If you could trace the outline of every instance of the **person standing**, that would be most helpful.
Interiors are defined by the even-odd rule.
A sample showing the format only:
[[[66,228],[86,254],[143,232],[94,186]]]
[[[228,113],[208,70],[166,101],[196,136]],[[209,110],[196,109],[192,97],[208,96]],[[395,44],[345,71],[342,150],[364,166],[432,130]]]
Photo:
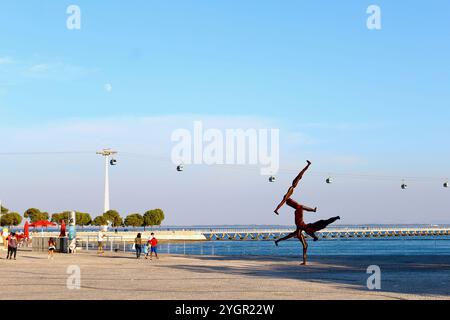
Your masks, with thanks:
[[[151,238],[152,237],[150,241],[151,247],[150,256],[150,260],[152,260],[152,256],[154,252],[155,254],[156,259],[159,259],[157,252],[158,240],[157,242],[156,236],[155,238],[153,231],[151,234]]]
[[[139,259],[142,251],[142,242],[141,233],[138,233],[137,236],[134,241],[136,254],[137,259]]]
[[[2,232],[2,236],[3,240],[4,250],[7,250],[8,248],[8,242],[9,232],[7,227],[5,227],[7,226],[3,227]]]
[[[102,229],[100,229],[97,235],[98,247],[97,253],[99,254],[103,254],[104,253],[103,244],[104,238],[105,236]]]
[[[14,260],[16,260],[17,247],[18,243],[17,239],[14,232],[13,231],[10,235],[8,242],[8,248],[7,259],[9,258],[11,261],[13,254],[14,256]]]
[[[152,236],[150,236],[147,241],[146,245],[147,247],[147,251],[145,255],[145,259],[149,259],[148,258],[150,254],[151,248],[151,242]]]
[[[148,242],[147,244],[144,239],[144,244],[142,246],[142,252],[144,255],[146,260],[148,258],[149,250]]]
[[[56,249],[56,243],[54,239],[52,238],[50,238],[48,242],[48,259],[54,259],[54,252]]]

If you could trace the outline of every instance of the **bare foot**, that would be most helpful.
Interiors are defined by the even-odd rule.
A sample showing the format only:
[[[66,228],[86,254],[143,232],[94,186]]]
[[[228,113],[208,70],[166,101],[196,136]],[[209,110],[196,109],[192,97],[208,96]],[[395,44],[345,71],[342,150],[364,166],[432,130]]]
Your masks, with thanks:
[[[311,163],[311,161],[307,160],[307,164],[310,165]]]
[[[274,212],[275,214],[279,215],[278,211],[276,209]]]
[[[303,266],[306,265],[306,262],[302,262],[302,263],[299,264]]]
[[[276,241],[274,241],[276,246],[278,246],[278,241],[274,240]]]
[[[313,212],[317,212],[317,207],[315,207]]]

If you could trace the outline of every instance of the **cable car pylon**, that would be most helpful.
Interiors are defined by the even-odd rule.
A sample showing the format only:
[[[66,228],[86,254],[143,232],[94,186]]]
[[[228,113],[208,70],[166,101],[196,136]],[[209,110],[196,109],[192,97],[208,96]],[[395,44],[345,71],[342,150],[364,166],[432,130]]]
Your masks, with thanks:
[[[109,165],[116,165],[117,160],[111,157],[119,152],[109,149],[103,149],[103,150],[96,152],[96,154],[101,155],[105,157],[105,170],[104,191],[104,211],[102,212],[106,212],[110,210],[110,206],[109,187]]]

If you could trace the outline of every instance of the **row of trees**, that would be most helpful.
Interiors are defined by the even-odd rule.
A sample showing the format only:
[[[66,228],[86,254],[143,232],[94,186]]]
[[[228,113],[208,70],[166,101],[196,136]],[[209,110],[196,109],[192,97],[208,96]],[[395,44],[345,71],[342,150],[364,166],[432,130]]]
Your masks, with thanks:
[[[114,227],[124,226],[143,227],[152,226],[160,225],[165,218],[164,213],[161,209],[155,209],[146,211],[142,216],[140,213],[135,213],[128,215],[124,220],[117,211],[113,210],[109,210],[102,215],[95,218],[92,223],[94,225],[99,225],[97,226],[105,225],[110,223]]]
[[[76,224],[83,227],[84,226],[91,225],[92,223],[92,219],[89,213],[85,213],[76,211],[75,214]],[[55,223],[60,223],[63,219],[66,224],[68,224],[69,217],[70,215],[70,211],[64,211],[64,212],[52,214],[51,219],[51,221]]]
[[[165,217],[163,211],[160,209],[153,209],[155,210],[150,210],[145,212],[144,215],[137,213],[132,214],[128,215],[125,219],[124,224],[128,226],[139,227],[143,226],[145,231],[145,227],[150,226],[161,225],[161,224]]]
[[[101,226],[110,224],[114,227],[124,226],[143,227],[160,225],[164,219],[164,212],[160,209],[147,210],[143,215],[136,213],[128,215],[124,220],[116,210],[110,210],[99,216],[92,219],[90,214],[76,211],[76,224],[83,227],[90,225]],[[42,220],[50,220],[55,223],[60,223],[63,219],[67,225],[68,222],[70,211],[66,211],[52,214],[50,219],[48,212],[43,212],[36,208],[30,208],[24,212],[24,217],[30,219],[31,223]],[[22,221],[22,217],[17,212],[11,212],[2,206],[1,209],[1,213],[0,224],[3,226],[18,226]]]

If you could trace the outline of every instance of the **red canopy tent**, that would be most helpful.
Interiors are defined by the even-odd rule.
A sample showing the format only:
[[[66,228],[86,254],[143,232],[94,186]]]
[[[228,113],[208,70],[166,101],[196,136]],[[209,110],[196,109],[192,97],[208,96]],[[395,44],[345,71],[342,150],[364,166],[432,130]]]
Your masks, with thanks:
[[[47,220],[40,220],[42,221],[33,222],[35,223],[30,223],[29,226],[34,228],[37,227],[45,227],[47,228],[49,226],[56,226],[56,224]]]
[[[28,225],[31,227],[41,227],[56,226],[56,224],[47,220],[43,220],[35,222],[34,222]]]

